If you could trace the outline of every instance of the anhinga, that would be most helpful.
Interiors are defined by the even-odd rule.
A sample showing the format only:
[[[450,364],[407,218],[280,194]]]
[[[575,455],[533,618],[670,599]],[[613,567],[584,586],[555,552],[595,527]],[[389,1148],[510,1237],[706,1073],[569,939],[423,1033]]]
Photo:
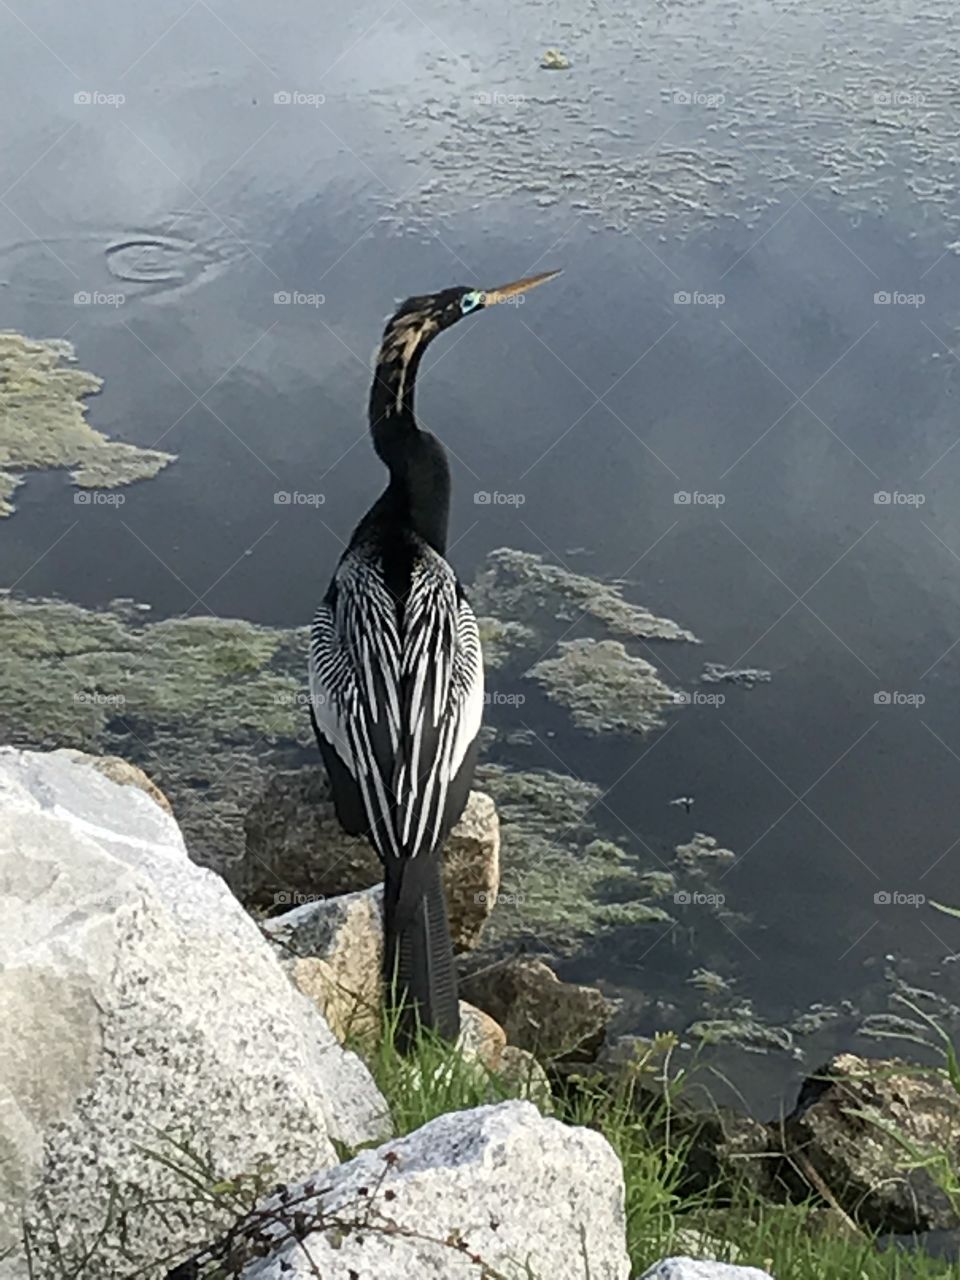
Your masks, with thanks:
[[[483,706],[483,669],[477,625],[463,588],[445,558],[451,481],[445,451],[436,437],[418,426],[413,406],[416,375],[424,351],[435,336],[470,313],[515,298],[559,273],[552,271],[489,290],[458,287],[406,300],[385,325],[368,406],[374,449],[389,471],[388,486],[357,526],[313,621],[308,665],[313,726],[330,780],[338,819],[348,833],[368,836],[384,865],[384,975],[397,1003],[400,1043],[409,1047],[418,1023],[452,1040],[460,1030],[456,978],[441,878],[441,848],[465,806],[471,784]]]

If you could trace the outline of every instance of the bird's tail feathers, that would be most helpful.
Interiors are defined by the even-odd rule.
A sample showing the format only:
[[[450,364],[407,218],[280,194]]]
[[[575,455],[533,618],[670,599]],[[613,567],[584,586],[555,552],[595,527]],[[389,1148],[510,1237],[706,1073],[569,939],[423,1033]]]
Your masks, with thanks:
[[[410,858],[388,859],[385,865],[384,920],[385,935],[384,970],[387,987],[392,994],[397,1021],[397,1041],[402,1050],[411,1048],[419,1027],[431,1030],[448,1040],[455,1040],[459,1030],[459,1009],[455,966],[447,919],[439,853]]]

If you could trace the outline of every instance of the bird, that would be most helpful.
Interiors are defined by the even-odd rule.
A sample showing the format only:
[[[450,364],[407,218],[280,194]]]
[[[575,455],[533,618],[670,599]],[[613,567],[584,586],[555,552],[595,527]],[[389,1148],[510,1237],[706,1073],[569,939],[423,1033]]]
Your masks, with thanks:
[[[560,272],[548,271],[490,289],[458,286],[404,300],[387,322],[376,357],[369,399],[369,423],[374,451],[389,472],[386,488],[358,523],[314,617],[310,633],[308,672],[311,716],[319,750],[329,778],[337,818],[347,834],[367,837],[383,864],[384,980],[394,1014],[394,1039],[402,1051],[410,1051],[423,1027],[449,1042],[458,1038],[460,1021],[456,976],[441,873],[443,845],[466,805],[473,777],[484,701],[483,661],[477,622],[459,578],[446,559],[451,483],[446,451],[436,436],[419,425],[414,408],[416,377],[425,349],[435,337],[471,314],[516,301]]]

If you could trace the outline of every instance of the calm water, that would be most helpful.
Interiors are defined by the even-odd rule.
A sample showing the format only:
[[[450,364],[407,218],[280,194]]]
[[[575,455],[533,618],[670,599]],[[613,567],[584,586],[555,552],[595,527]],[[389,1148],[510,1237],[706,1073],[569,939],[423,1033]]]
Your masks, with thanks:
[[[742,856],[722,888],[753,925],[712,939],[702,957],[773,1019],[817,1001],[859,1000],[878,982],[878,958],[893,953],[947,989],[960,928],[928,909],[874,902],[881,891],[960,902],[960,728],[960,545],[958,380],[957,23],[946,0],[889,0],[854,13],[838,2],[815,16],[790,3],[537,4],[357,3],[349,12],[296,0],[269,9],[251,0],[68,5],[59,0],[14,3],[0,11],[0,94],[5,100],[0,217],[0,324],[39,337],[67,336],[106,384],[90,415],[109,434],[179,453],[179,462],[114,508],[78,507],[62,474],[31,478],[0,532],[0,582],[96,606],[122,594],[150,603],[159,617],[197,610],[285,625],[305,622],[354,521],[382,484],[362,419],[371,349],[392,299],[457,282],[484,285],[559,264],[566,274],[523,306],[467,323],[431,350],[421,381],[420,411],[455,456],[454,559],[466,578],[491,547],[517,545],[589,574],[628,578],[630,595],[696,631],[701,650],[658,649],[654,659],[689,688],[706,660],[768,668],[773,682],[685,712],[653,743],[585,742],[531,698],[523,721],[561,731],[522,757],[611,785],[609,826],[654,863],[699,828]],[[647,933],[624,936],[569,968],[626,994],[638,1030],[654,1025],[646,999],[671,993],[689,975],[689,957]],[[741,1066],[739,1082],[761,1111],[797,1074],[795,1063]],[[323,507],[275,505],[278,490],[324,494]],[[524,495],[523,505],[474,505],[477,490]],[[539,70],[546,46],[566,53],[569,72]],[[73,303],[81,292],[125,295],[123,305]],[[324,295],[322,305],[274,303],[276,294]],[[853,1027],[839,1023],[821,1047],[850,1042]],[[667,803],[679,793],[696,797],[691,817]]]

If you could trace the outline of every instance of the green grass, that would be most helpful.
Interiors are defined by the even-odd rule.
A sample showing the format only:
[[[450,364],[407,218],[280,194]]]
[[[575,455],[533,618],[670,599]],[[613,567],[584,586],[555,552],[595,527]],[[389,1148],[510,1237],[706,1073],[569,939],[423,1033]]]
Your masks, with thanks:
[[[670,1040],[666,1038],[641,1059],[618,1087],[583,1079],[553,1102],[553,1115],[567,1123],[587,1126],[603,1133],[620,1158],[624,1170],[628,1247],[635,1278],[661,1258],[678,1254],[708,1257],[767,1270],[778,1280],[943,1280],[958,1274],[951,1264],[914,1253],[885,1252],[818,1202],[782,1206],[763,1201],[748,1186],[723,1198],[709,1190],[694,1197],[681,1194],[686,1140],[671,1136],[671,1112],[684,1075],[670,1075]],[[474,1063],[465,1063],[454,1049],[424,1034],[412,1056],[405,1058],[394,1048],[389,1028],[378,1047],[363,1054],[389,1104],[398,1134],[404,1135],[444,1113],[522,1095],[523,1087],[506,1083]],[[637,1108],[635,1092],[640,1082],[658,1081],[663,1089],[658,1107]]]

